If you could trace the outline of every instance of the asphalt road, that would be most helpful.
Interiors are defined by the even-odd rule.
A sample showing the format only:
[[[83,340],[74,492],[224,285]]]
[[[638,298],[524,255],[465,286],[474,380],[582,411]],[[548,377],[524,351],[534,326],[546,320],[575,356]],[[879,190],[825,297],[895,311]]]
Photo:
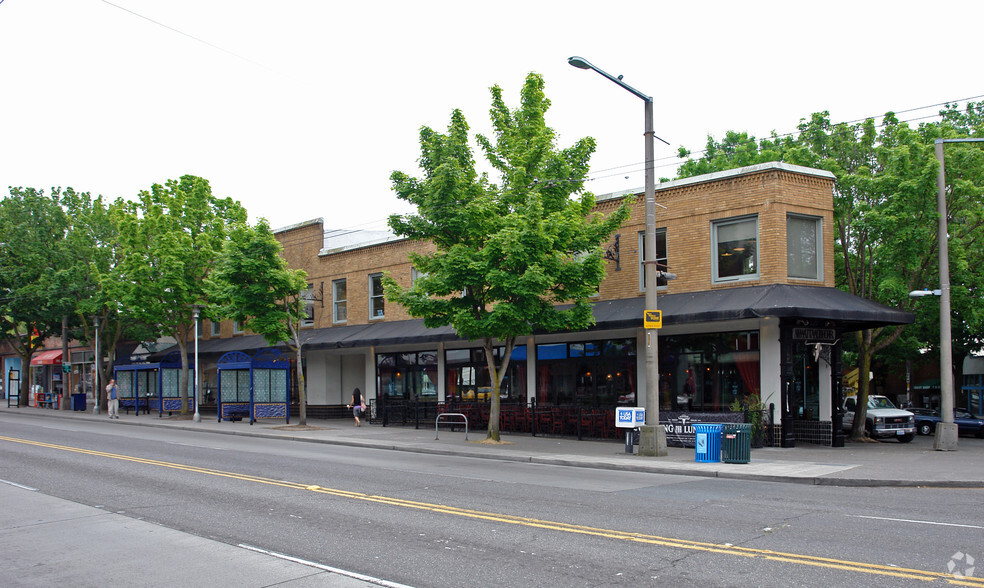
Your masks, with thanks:
[[[610,471],[421,454],[140,427],[121,427],[110,421],[43,421],[0,416],[0,479],[38,489],[41,493],[234,546],[248,545],[409,586],[607,586],[611,585],[744,586],[881,586],[943,584],[954,554],[984,557],[984,489],[845,488]],[[169,567],[140,565],[153,547],[136,544],[121,554],[135,584],[149,576],[166,582]],[[212,577],[204,570],[201,586],[254,585],[242,578]],[[70,537],[58,549],[84,546],[89,537]]]

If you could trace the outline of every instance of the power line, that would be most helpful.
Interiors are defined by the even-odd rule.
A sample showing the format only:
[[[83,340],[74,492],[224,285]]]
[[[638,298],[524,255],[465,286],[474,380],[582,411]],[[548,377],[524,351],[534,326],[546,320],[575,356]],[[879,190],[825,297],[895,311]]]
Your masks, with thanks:
[[[236,58],[265,69],[275,72],[277,71],[262,64],[198,37],[144,15],[114,3],[107,0],[101,0],[103,3],[159,26],[198,42]]]
[[[683,159],[678,156],[674,155],[654,159],[654,163],[664,161],[669,162],[659,165],[654,165],[654,169],[658,169],[681,166],[688,161],[699,159],[699,155]],[[944,102],[892,112],[896,114],[908,113],[951,104],[956,104],[982,98],[984,94],[956,100],[949,100]],[[358,233],[358,228],[379,223],[385,223],[389,217],[376,221],[369,221],[364,223],[328,230],[342,234]],[[597,172],[613,171],[637,166],[641,166],[629,172],[644,171],[644,162],[638,162],[602,169]],[[900,124],[941,117],[940,113],[938,113],[898,121]],[[850,125],[884,116],[885,115],[871,116],[841,123],[831,123],[835,127],[841,124]],[[621,175],[626,172],[619,172],[579,180],[586,183],[593,181]],[[305,244],[319,241],[323,242],[324,236],[302,241],[294,242],[294,244]],[[792,137],[801,131],[795,131],[776,135],[777,138]],[[705,149],[690,153],[703,154],[708,151]],[[886,126],[884,122],[874,126],[878,128]],[[554,182],[561,181],[555,179]],[[547,180],[542,180],[545,184]]]

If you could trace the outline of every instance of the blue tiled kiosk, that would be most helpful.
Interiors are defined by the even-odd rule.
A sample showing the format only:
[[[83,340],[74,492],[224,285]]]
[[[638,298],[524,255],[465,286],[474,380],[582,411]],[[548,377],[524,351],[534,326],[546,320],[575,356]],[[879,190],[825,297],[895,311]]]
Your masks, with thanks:
[[[217,365],[218,379],[217,412],[219,423],[223,420],[232,421],[248,418],[251,424],[259,419],[284,418],[289,424],[289,359],[278,350],[273,348],[259,350],[253,358],[239,350],[227,353],[220,358]]]
[[[158,412],[160,417],[165,412],[180,412],[182,400],[179,383],[181,367],[181,357],[179,352],[175,350],[164,356],[160,362],[153,363],[149,362],[127,363],[114,366],[114,376],[116,380],[121,410],[134,410],[137,415],[142,410],[148,414],[152,410]],[[194,409],[194,363],[189,359],[188,397],[190,411]]]

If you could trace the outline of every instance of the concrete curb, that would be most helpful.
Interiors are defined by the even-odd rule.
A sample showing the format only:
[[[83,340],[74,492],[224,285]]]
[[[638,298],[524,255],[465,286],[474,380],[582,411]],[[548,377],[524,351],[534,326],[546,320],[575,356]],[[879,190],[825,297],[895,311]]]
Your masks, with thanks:
[[[655,463],[635,464],[621,454],[616,461],[603,461],[594,457],[556,456],[540,453],[507,452],[491,449],[484,451],[464,451],[446,447],[437,448],[425,447],[417,444],[399,445],[383,441],[368,441],[340,438],[318,438],[285,434],[274,434],[261,431],[220,430],[173,424],[156,423],[151,420],[135,421],[116,421],[117,424],[194,432],[352,447],[442,456],[450,456],[591,469],[749,481],[825,486],[848,487],[964,488],[984,488],[984,480],[925,480],[866,478],[851,478],[832,476],[804,476],[786,475],[749,471],[724,471],[706,468],[709,464],[702,464],[705,468],[697,469],[676,461],[674,467]],[[68,419],[73,418],[72,413],[59,413],[49,414],[43,411],[31,415]],[[740,466],[755,468],[753,463]]]

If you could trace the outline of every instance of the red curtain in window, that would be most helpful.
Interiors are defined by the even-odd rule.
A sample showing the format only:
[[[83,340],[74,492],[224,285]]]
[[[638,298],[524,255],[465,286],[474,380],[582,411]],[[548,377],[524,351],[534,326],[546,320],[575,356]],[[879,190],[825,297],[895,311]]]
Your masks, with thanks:
[[[760,395],[760,382],[759,353],[755,351],[747,351],[745,352],[738,352],[733,354],[734,360],[742,379],[747,394],[751,394]]]

